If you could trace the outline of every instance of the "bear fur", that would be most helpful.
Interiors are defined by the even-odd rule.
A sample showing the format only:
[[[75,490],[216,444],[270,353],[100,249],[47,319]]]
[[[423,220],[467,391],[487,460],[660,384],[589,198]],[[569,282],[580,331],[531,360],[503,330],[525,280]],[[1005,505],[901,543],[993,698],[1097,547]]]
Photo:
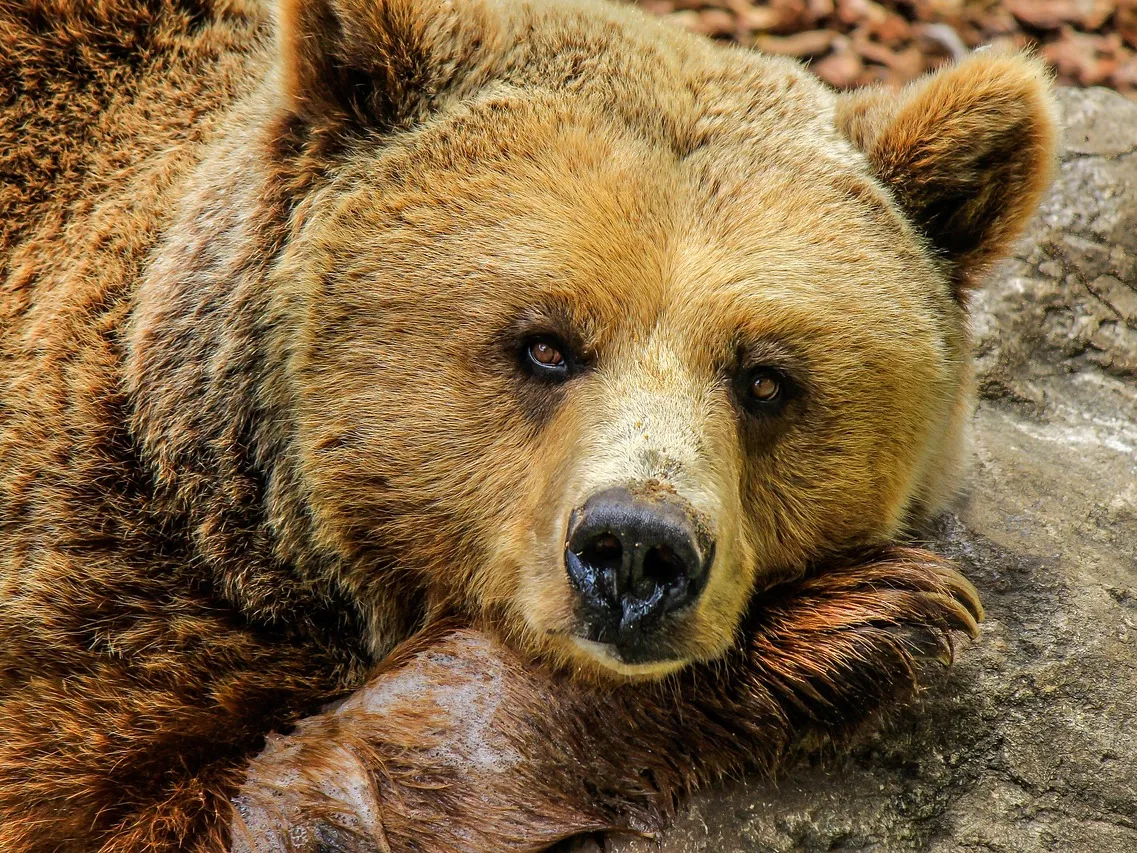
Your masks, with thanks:
[[[0,3],[0,262],[3,347],[0,431],[0,850],[535,850],[582,831],[653,831],[692,786],[747,769],[771,771],[818,739],[846,737],[914,687],[919,660],[950,658],[950,632],[974,632],[980,609],[970,585],[939,557],[890,543],[956,492],[971,401],[966,296],[1020,232],[1051,175],[1056,131],[1047,75],[1032,57],[982,53],[896,93],[873,90],[838,97],[792,63],[710,43],[618,6],[589,0],[284,0],[277,9],[241,0],[30,0]],[[589,493],[631,482],[643,501],[681,499],[716,541],[707,587],[667,634],[663,658],[645,663],[574,639],[579,619],[563,559],[568,519]],[[520,373],[516,356],[538,331],[571,348],[577,373],[555,386]],[[735,379],[751,364],[773,365],[794,393],[774,415],[748,415]]]

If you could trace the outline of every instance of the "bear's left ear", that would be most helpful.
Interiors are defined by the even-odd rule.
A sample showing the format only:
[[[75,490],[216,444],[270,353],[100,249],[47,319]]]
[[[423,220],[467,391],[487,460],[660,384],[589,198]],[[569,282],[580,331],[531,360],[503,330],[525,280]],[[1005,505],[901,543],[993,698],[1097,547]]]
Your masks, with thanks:
[[[1029,55],[984,51],[917,81],[897,94],[880,88],[862,90],[838,97],[836,121],[839,129],[864,153],[877,177],[889,187],[903,211],[928,240],[946,270],[958,298],[963,299],[992,261],[1007,253],[1035,209],[1054,172],[1058,133],[1057,108],[1052,94],[1050,76],[1042,62]]]

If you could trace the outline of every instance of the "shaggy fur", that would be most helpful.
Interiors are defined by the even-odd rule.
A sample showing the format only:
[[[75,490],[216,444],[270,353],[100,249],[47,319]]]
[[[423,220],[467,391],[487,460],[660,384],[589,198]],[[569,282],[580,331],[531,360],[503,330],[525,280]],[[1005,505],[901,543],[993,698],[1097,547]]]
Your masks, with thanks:
[[[980,609],[968,584],[935,556],[886,544],[955,489],[970,392],[965,295],[1029,217],[1052,166],[1055,131],[1047,78],[1031,58],[981,54],[903,92],[835,96],[791,63],[711,44],[620,7],[587,0],[286,0],[274,14],[250,2],[0,1],[0,271],[3,277],[0,430],[0,848],[6,851],[296,849],[531,850],[584,829],[655,828],[689,787],[742,768],[771,769],[810,738],[847,735],[912,686],[917,658],[944,656],[948,631],[972,631]],[[666,663],[634,666],[572,641],[578,619],[562,559],[569,516],[589,495],[618,482],[683,497],[717,543],[705,592],[670,628]],[[581,365],[570,383],[543,386],[518,371],[518,350],[532,333],[560,335]],[[755,364],[776,366],[796,390],[777,417],[752,418],[738,399],[738,377]]]

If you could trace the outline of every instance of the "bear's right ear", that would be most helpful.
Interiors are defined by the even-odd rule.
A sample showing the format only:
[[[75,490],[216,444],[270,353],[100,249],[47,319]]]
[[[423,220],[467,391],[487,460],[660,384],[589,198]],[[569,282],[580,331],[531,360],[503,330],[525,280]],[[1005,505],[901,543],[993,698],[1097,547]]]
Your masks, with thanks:
[[[278,13],[278,46],[285,108],[305,124],[325,131],[393,128],[410,123],[428,111],[432,101],[460,75],[469,73],[489,40],[489,23],[483,6],[476,0],[281,0]]]
[[[978,53],[919,80],[898,93],[881,88],[864,89],[838,97],[836,127],[864,153],[877,178],[888,186],[901,209],[927,240],[958,297],[962,300],[992,262],[1005,254],[1022,231],[1050,181],[1056,162],[1058,123],[1049,72],[1036,57],[990,50]]]

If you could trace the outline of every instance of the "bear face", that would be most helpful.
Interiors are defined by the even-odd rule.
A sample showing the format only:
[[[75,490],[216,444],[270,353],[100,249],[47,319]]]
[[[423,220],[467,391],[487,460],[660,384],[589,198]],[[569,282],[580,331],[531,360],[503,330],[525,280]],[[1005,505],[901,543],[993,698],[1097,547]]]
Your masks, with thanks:
[[[605,126],[601,108],[571,108],[523,96],[466,106],[460,144],[481,146],[477,160],[447,150],[454,131],[441,122],[341,174],[278,271],[283,286],[300,286],[308,313],[295,366],[308,474],[327,525],[351,540],[374,536],[392,559],[445,571],[450,583],[543,634],[592,644],[606,627],[566,568],[575,526],[590,502],[616,488],[630,494],[610,500],[662,520],[669,507],[680,517],[679,543],[653,548],[670,561],[640,595],[622,586],[639,567],[611,566],[598,594],[623,610],[613,640],[623,665],[679,662],[724,651],[756,579],[766,583],[802,566],[821,549],[886,538],[900,525],[960,380],[952,348],[953,306],[912,235],[868,185],[855,197],[856,173],[827,157],[817,166],[772,169],[758,137],[706,147],[686,158]],[[693,589],[668,608],[672,573]],[[617,537],[616,550],[635,550],[617,539],[651,532],[597,529]],[[446,534],[423,543],[418,526]],[[647,605],[646,624],[636,624],[634,609]]]
[[[320,543],[352,565],[362,609],[381,609],[374,578],[398,571],[424,587],[427,613],[463,610],[535,653],[595,675],[657,676],[727,650],[751,595],[829,553],[886,539],[951,493],[969,406],[965,293],[1022,227],[1046,181],[1053,155],[1054,123],[1044,72],[1027,57],[983,55],[897,94],[871,92],[838,98],[794,64],[702,41],[625,8],[583,0],[531,3],[292,0],[281,9],[279,70],[268,86],[269,114],[290,140],[276,155],[304,194],[292,213],[291,238],[269,271],[272,346],[283,362],[303,494]]]
[[[751,594],[824,554],[889,537],[950,490],[967,404],[966,333],[961,291],[983,258],[967,257],[1017,229],[1048,169],[1046,136],[1053,133],[1040,72],[1027,60],[993,56],[982,70],[955,69],[957,86],[976,76],[1010,106],[971,93],[972,110],[951,110],[919,88],[898,97],[839,101],[795,66],[674,33],[629,11],[588,3],[514,5],[389,3],[381,21],[354,7],[300,3],[285,11],[285,85],[298,113],[352,137],[272,275],[294,322],[289,348],[304,471],[318,523],[336,547],[423,574],[436,603],[486,614],[521,642],[563,660],[634,675],[656,675],[727,649]],[[371,106],[345,103],[315,83],[358,62],[374,63],[381,43],[400,45],[423,88],[393,93],[360,71]],[[1042,142],[1016,158],[1005,129],[1025,125]],[[287,52],[288,26],[304,28],[307,59]],[[911,199],[913,169],[930,184],[926,198]],[[900,180],[872,160],[892,156]],[[1012,166],[981,168],[995,154]],[[927,140],[950,146],[937,160]],[[939,188],[936,169],[959,186]],[[597,15],[610,24],[598,40]],[[414,80],[405,67],[390,79]]]

